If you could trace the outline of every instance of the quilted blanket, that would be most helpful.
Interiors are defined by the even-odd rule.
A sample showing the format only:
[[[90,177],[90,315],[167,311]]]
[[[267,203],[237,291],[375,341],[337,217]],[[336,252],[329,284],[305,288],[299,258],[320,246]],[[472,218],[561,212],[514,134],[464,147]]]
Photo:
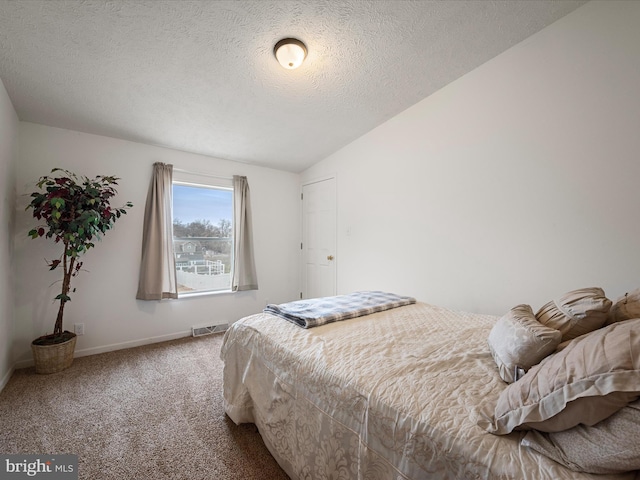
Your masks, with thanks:
[[[265,307],[264,311],[285,319],[303,328],[309,328],[366,315],[398,307],[416,303],[414,298],[378,291],[365,291],[344,295],[303,300],[278,305],[270,304]]]
[[[501,392],[506,388],[487,345],[488,334],[499,317],[454,311],[419,302],[411,305],[310,329],[304,329],[266,313],[256,314],[233,323],[225,334],[221,357],[224,361],[224,410],[235,423],[254,423],[269,450],[292,480],[639,480],[640,474],[590,474],[574,472],[520,444],[526,430],[499,436],[490,434],[476,425],[485,404],[495,405]]]

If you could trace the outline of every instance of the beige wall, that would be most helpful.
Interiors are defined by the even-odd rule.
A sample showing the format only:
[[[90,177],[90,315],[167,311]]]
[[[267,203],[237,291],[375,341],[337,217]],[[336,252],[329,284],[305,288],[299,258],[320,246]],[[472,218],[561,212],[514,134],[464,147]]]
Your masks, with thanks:
[[[21,122],[19,132],[19,161],[17,171],[18,197],[15,254],[17,267],[16,324],[14,343],[19,367],[30,362],[29,341],[52,330],[56,309],[52,299],[58,292],[57,273],[48,271],[43,259],[57,257],[60,253],[56,245],[44,239],[31,240],[25,235],[35,222],[24,209],[29,199],[21,194],[32,192],[34,181],[55,167],[62,167],[92,177],[99,174],[121,177],[116,203],[133,202],[134,206],[84,259],[83,271],[74,283],[77,290],[65,311],[65,328],[72,330],[74,323],[85,323],[85,335],[77,339],[76,356],[152,342],[189,334],[191,326],[231,323],[244,316],[261,311],[267,302],[279,303],[294,299],[298,293],[299,221],[299,175],[157,147]],[[142,225],[145,201],[153,164],[157,161],[173,164],[176,168],[222,176],[247,175],[251,189],[257,269],[260,287],[258,291],[210,295],[178,300],[144,302],[135,299],[141,251]]]
[[[414,295],[424,301],[460,309],[500,314],[518,303],[530,303],[534,308],[572,288],[601,285],[611,298],[640,286],[638,244],[640,236],[640,156],[640,94],[640,2],[591,2],[432,95],[303,173],[303,181],[336,173],[338,182],[338,292],[343,293],[361,289],[379,289]]]
[[[13,369],[12,339],[13,335],[13,309],[14,287],[12,272],[13,264],[13,244],[15,200],[15,168],[17,153],[18,129],[19,122],[15,111],[9,99],[2,81],[0,80],[0,240],[0,296],[0,391],[7,382]]]

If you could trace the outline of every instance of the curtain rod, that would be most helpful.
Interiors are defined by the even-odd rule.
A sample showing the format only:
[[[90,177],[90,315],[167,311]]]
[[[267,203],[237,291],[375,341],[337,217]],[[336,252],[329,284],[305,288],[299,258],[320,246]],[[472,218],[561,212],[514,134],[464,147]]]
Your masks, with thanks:
[[[216,175],[204,173],[191,171],[174,167],[172,171],[189,174],[201,176],[214,178],[228,180],[233,180],[233,177]]]

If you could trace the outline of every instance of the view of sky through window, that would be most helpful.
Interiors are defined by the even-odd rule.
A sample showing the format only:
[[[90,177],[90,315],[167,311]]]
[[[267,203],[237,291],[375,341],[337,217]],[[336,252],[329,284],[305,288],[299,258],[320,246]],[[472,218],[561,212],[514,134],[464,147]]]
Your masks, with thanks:
[[[191,185],[185,185],[173,184],[173,218],[185,224],[200,220],[209,220],[212,224],[217,225],[221,219],[232,221],[233,191],[214,188],[200,187],[195,187]]]

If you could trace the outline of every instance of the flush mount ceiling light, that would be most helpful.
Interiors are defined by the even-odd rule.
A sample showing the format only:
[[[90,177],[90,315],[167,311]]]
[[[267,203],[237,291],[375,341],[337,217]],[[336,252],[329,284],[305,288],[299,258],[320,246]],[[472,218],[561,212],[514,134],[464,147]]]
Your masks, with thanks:
[[[294,69],[299,67],[306,57],[307,53],[306,45],[299,40],[292,38],[286,38],[277,42],[274,47],[274,53],[279,63],[286,69]]]

